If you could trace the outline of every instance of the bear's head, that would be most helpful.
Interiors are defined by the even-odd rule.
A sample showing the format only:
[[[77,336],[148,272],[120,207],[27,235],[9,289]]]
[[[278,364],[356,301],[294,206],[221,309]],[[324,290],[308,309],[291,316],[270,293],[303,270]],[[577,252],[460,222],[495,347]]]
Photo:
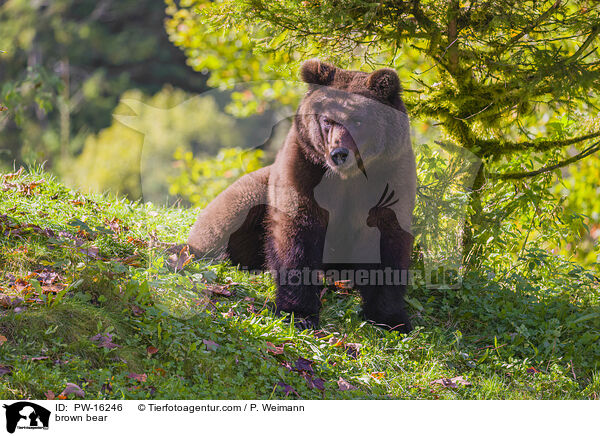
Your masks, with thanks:
[[[294,122],[306,155],[312,162],[324,166],[328,173],[344,178],[353,177],[362,174],[368,178],[369,169],[375,170],[377,162],[388,162],[399,158],[411,147],[408,116],[400,95],[401,87],[397,73],[390,68],[379,69],[372,73],[344,70],[316,59],[305,61],[301,68],[301,79],[310,86],[299,107]]]

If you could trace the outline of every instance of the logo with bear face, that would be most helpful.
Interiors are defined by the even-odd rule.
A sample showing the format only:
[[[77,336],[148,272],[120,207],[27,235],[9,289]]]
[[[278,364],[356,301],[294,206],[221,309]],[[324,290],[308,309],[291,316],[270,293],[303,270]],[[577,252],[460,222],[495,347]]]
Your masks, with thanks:
[[[8,405],[4,404],[6,419],[6,428],[9,433],[14,433],[16,429],[48,429],[51,412],[43,407],[31,402],[25,401],[21,401]]]

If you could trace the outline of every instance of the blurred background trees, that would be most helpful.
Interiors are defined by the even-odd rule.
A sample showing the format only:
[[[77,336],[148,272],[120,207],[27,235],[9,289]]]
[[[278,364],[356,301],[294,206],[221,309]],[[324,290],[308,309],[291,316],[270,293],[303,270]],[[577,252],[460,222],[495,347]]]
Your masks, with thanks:
[[[204,75],[196,73],[185,64],[185,56],[169,42],[163,26],[165,4],[151,0],[58,0],[46,1],[11,0],[0,3],[0,98],[8,108],[0,122],[0,166],[5,168],[32,162],[46,162],[46,168],[59,170],[61,160],[79,154],[88,135],[97,133],[111,124],[111,115],[123,93],[134,88],[150,95],[160,91],[166,83],[189,92],[200,92],[206,89]]]
[[[131,90],[124,93],[116,110],[112,124],[95,135],[90,135],[86,138],[82,152],[70,165],[71,170],[64,173],[63,178],[84,191],[97,191],[109,190],[132,199],[144,198],[148,201],[159,198],[165,202],[163,186],[169,177],[174,177],[176,170],[173,165],[175,152],[214,155],[222,148],[240,142],[240,132],[236,130],[233,118],[222,112],[212,96],[194,98],[181,90],[167,87],[153,96],[146,96],[141,90]],[[141,164],[147,175],[142,181]]]

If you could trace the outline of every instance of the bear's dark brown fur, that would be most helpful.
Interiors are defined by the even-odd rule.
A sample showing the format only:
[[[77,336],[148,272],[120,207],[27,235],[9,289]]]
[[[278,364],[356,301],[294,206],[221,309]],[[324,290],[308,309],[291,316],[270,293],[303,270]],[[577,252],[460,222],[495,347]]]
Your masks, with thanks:
[[[375,277],[382,277],[384,271],[406,272],[409,266],[412,239],[410,227],[416,192],[416,171],[410,140],[408,119],[400,94],[400,84],[397,74],[392,69],[381,69],[371,73],[343,70],[317,60],[304,62],[301,71],[301,79],[309,84],[309,90],[300,104],[285,142],[272,165],[243,177],[218,196],[199,216],[187,241],[195,255],[231,259],[232,263],[253,269],[265,267],[276,274],[278,285],[276,303],[278,312],[292,312],[307,325],[317,325],[320,307],[319,294],[323,285],[317,280],[306,280],[315,272],[363,271],[372,271]],[[371,279],[357,286],[363,298],[365,316],[376,323],[404,331],[410,331],[411,326],[404,307],[404,282]]]

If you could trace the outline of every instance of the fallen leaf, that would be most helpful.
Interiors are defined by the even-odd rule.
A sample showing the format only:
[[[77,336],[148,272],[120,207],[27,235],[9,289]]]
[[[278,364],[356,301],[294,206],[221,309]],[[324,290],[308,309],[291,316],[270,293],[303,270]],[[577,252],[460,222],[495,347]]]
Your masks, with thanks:
[[[64,231],[59,231],[58,235],[63,238],[71,240],[75,242],[75,246],[78,247],[84,244],[85,244],[85,240],[78,237],[68,232]]]
[[[348,355],[349,356],[355,359],[358,358],[362,344],[358,343],[349,343],[345,342],[346,336],[341,338],[333,337],[328,340],[329,344],[335,347],[343,347]]]
[[[12,302],[11,297],[5,294],[0,294],[0,306],[4,307],[5,308],[11,308],[12,306]]]
[[[148,246],[147,242],[137,238],[130,237],[126,238],[128,242],[133,244],[137,246],[146,248]]]
[[[360,353],[360,349],[363,345],[359,343],[345,343],[344,346],[345,349],[347,354],[352,358],[357,359]]]
[[[206,347],[208,351],[216,351],[220,345],[215,342],[211,340],[203,339],[203,342]]]
[[[59,394],[57,397],[57,399],[64,400],[68,399],[67,398],[67,396],[65,395]]]
[[[307,359],[301,357],[296,360],[294,369],[300,372],[304,371],[305,372],[309,373],[313,373],[312,364],[313,362]]]
[[[4,335],[0,335],[0,346],[2,346],[7,340],[7,339]]]
[[[35,357],[31,358],[31,361],[38,361],[50,359],[50,357],[48,356],[42,356],[38,357]]]
[[[279,355],[284,353],[284,345],[278,346],[275,345],[270,342],[267,342],[267,353],[270,353],[274,355]]]
[[[37,275],[37,278],[40,283],[44,285],[50,285],[54,283],[59,277],[59,274],[53,271],[47,270],[43,270],[39,271],[36,271]]]
[[[310,375],[309,374],[305,374],[303,375],[309,387],[309,388],[313,389],[315,388],[321,391],[325,390],[324,380],[320,378],[314,378]]]
[[[135,266],[137,267],[142,266],[141,260],[139,254],[134,254],[124,258],[114,258],[111,260],[118,262],[124,263],[131,266]]]
[[[232,284],[226,284],[228,285],[206,285],[206,288],[211,294],[225,296],[225,297],[229,297],[233,295],[234,291],[228,289]],[[233,284],[237,284],[238,283],[233,283]]]
[[[283,382],[278,382],[277,385],[279,388],[283,389],[287,397],[290,393],[293,393],[298,396],[299,396],[295,389],[291,386]]]
[[[472,386],[471,382],[464,379],[463,376],[457,376],[452,378],[443,378],[432,381],[430,385],[438,384],[444,387],[449,388],[455,388],[459,385]]]
[[[339,280],[341,281],[336,281],[334,284],[337,289],[344,289],[346,290],[351,289],[353,288],[353,284],[351,280]]]
[[[143,383],[144,382],[147,380],[147,376],[145,373],[141,374],[131,372],[131,373],[128,374],[127,377],[138,381]]]
[[[153,355],[157,353],[159,351],[158,348],[157,348],[153,346],[148,346],[147,349],[147,353],[151,355]]]
[[[342,391],[353,390],[358,389],[340,376],[337,382],[339,390]]]
[[[116,348],[120,346],[112,342],[113,336],[113,335],[109,333],[103,334],[100,333],[90,338],[90,341],[96,344],[97,347],[101,348],[112,349]]]
[[[20,167],[18,171],[13,173],[6,174],[2,177],[4,181],[13,179],[20,176],[23,173],[24,169],[23,167]]]
[[[84,248],[80,248],[79,251],[91,258],[95,259],[97,260],[101,258],[99,254],[99,248],[95,246],[89,246],[91,247]]]
[[[27,183],[21,184],[19,188],[19,191],[24,195],[28,196],[33,194],[35,189],[36,188],[45,182],[45,179],[41,179],[39,180],[34,181]]]
[[[45,393],[45,395],[47,400],[53,400],[57,397],[56,396],[53,391],[49,390]]]
[[[43,293],[46,294],[56,294],[60,292],[66,288],[66,285],[60,284],[54,284],[50,285],[43,285],[41,288]]]
[[[164,376],[166,375],[166,371],[162,368],[155,368],[154,371],[156,373],[162,375],[160,376]]]
[[[189,253],[189,246],[184,244],[185,245],[172,247],[169,251],[173,253],[168,257],[167,261],[168,265],[172,267],[176,272],[182,269],[192,261],[195,255]]]
[[[105,220],[105,222],[109,227],[115,234],[119,234],[124,230],[122,224],[121,226],[122,221],[115,217],[110,220]],[[129,230],[126,228],[125,226],[125,230]]]
[[[0,375],[11,374],[13,369],[12,366],[6,365],[0,365]]]
[[[72,394],[83,399],[85,394],[83,390],[77,385],[73,383],[67,383],[65,388],[59,396],[59,398],[62,397],[66,398],[68,395]]]
[[[26,290],[31,289],[32,285],[27,281],[21,278],[20,278],[15,281],[15,286],[14,284],[15,289],[19,292],[22,292]]]

